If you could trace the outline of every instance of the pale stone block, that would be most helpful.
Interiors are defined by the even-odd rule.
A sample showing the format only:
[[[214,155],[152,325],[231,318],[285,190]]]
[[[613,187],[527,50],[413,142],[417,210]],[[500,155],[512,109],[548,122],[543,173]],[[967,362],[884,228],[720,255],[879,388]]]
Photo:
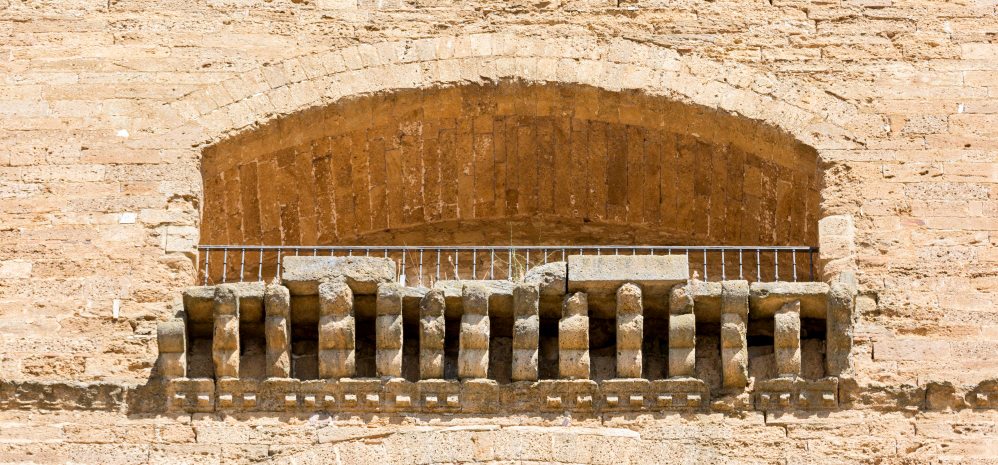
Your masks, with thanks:
[[[565,294],[567,287],[567,261],[549,263],[531,268],[524,276],[524,283],[533,284],[538,286],[540,295],[547,296],[561,296]]]
[[[826,372],[827,376],[838,376],[851,371],[851,361],[849,356],[853,345],[853,326],[852,322],[855,304],[855,284],[840,281],[832,284],[828,295],[826,325],[826,343],[825,352]]]
[[[599,256],[575,255],[568,258],[568,292],[604,293],[611,295],[621,286],[626,283],[636,283],[648,294],[658,293],[663,294],[674,285],[685,282],[689,277],[688,259],[682,255],[605,255]]]
[[[342,281],[349,285],[354,294],[376,294],[379,284],[395,282],[396,264],[392,259],[365,256],[351,257],[307,256],[285,256],[282,262],[282,276],[283,284],[288,287],[292,295],[314,295],[318,293],[319,282],[330,281]]]
[[[695,323],[694,302],[692,294],[688,287],[684,285],[677,285],[671,290],[669,305],[669,377],[692,377],[695,373]]]
[[[420,303],[420,379],[437,379],[443,377],[444,369],[443,365],[445,341],[445,306],[444,291],[437,289],[432,289],[425,294]]]
[[[800,336],[801,327],[800,314],[800,304],[798,300],[784,304],[774,315],[774,349],[777,372],[780,377],[795,377],[801,374],[801,359]]]
[[[376,303],[376,365],[378,375],[386,377],[401,377],[401,372],[402,349],[403,343],[402,306],[402,294],[400,286],[395,283],[379,284]]]
[[[354,311],[353,292],[345,282],[324,282],[318,286],[319,300],[318,369],[319,377],[324,379],[333,378],[350,377],[354,375],[356,367],[355,362],[356,331]]]
[[[642,370],[643,313],[642,290],[636,284],[628,283],[621,286],[617,291],[616,297],[617,355],[617,378],[641,378]]]
[[[799,302],[802,316],[806,318],[825,318],[827,311],[827,297],[830,285],[822,282],[754,282],[749,285],[749,301],[751,314],[753,319],[767,318],[773,315],[785,304],[795,301]]]
[[[187,365],[186,343],[187,341],[186,328],[183,320],[178,319],[160,323],[157,327],[157,338],[161,376],[165,379],[170,379],[186,377]]]
[[[720,331],[722,370],[722,383],[725,388],[736,389],[746,387],[748,379],[747,322],[749,307],[749,287],[747,281],[725,281],[721,283],[722,288],[721,307],[721,327]]]
[[[220,285],[215,287],[213,310],[214,330],[212,344],[212,355],[216,379],[228,377],[237,378],[239,373],[239,299],[233,287],[226,285]]]
[[[490,325],[489,312],[489,297],[487,288],[477,284],[467,284],[463,289],[462,297],[463,305],[459,342],[458,376],[462,379],[473,378],[486,378],[488,369]]]
[[[580,292],[565,296],[563,304],[563,316],[559,323],[559,377],[569,379],[589,379],[591,363],[589,349],[589,328],[588,303],[586,294]]]
[[[539,301],[540,293],[538,285],[522,283],[516,286],[513,291],[513,304],[514,320],[512,344],[513,351],[512,358],[512,380],[517,381],[533,381],[538,379],[539,314]]]
[[[283,378],[291,377],[290,339],[290,294],[287,288],[278,284],[273,284],[266,287],[264,301],[265,313],[266,363],[266,377]]]
[[[159,353],[182,353],[186,351],[186,331],[184,322],[181,318],[168,321],[157,324],[157,340]]]

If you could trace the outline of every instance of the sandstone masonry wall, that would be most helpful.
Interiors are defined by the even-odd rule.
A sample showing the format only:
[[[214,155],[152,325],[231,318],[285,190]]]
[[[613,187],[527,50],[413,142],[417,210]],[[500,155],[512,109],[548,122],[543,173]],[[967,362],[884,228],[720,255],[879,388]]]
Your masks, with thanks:
[[[998,421],[994,409],[949,405],[945,394],[998,376],[998,104],[998,14],[994,0],[967,0],[949,3],[916,0],[603,2],[586,0],[540,3],[405,1],[114,0],[0,0],[0,327],[0,462],[157,463],[311,459],[352,463],[510,462],[608,463],[683,460],[701,463],[993,462]],[[819,216],[844,215],[854,219],[836,234],[855,238],[849,259],[856,264],[858,287],[852,366],[860,395],[849,409],[821,416],[630,414],[579,420],[564,416],[454,418],[378,415],[347,418],[324,416],[129,415],[126,403],[74,412],[47,400],[79,382],[99,382],[109,390],[148,382],[156,358],[155,325],[178,312],[177,292],[195,281],[194,253],[208,206],[201,174],[206,148],[259,125],[306,109],[393,90],[507,81],[591,86],[606,91],[637,91],[773,125],[816,151],[821,171]]]

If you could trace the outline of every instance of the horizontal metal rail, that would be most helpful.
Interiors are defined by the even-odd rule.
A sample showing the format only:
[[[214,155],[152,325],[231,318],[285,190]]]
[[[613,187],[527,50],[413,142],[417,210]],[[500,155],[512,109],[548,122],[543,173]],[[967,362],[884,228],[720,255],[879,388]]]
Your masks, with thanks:
[[[289,255],[334,256],[372,256],[394,259],[397,268],[396,277],[401,284],[430,285],[440,280],[463,279],[491,279],[520,280],[532,269],[544,264],[566,260],[569,255],[685,255],[689,264],[691,276],[705,281],[734,279],[783,281],[814,280],[816,247],[804,246],[649,246],[615,245],[485,246],[288,246],[262,245],[202,245],[198,247],[200,280],[204,285],[229,282],[266,281],[281,277],[282,258]]]

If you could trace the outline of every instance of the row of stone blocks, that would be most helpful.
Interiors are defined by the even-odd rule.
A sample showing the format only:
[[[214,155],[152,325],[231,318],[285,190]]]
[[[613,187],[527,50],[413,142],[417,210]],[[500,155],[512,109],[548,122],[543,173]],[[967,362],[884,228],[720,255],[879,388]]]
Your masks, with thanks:
[[[270,379],[257,384],[236,380],[178,379],[168,381],[169,410],[190,412],[237,411],[306,412],[310,411],[479,413],[565,411],[593,412],[647,410],[699,410],[707,406],[709,393],[703,381],[691,378],[652,381],[637,379],[616,379],[599,383],[589,380],[548,380],[499,384],[492,380],[480,379],[462,381],[452,380],[427,380],[412,382],[403,380],[351,379],[302,381],[291,379]]]
[[[774,354],[780,378],[794,381],[801,373],[801,314],[826,319],[827,329],[825,373],[834,376],[848,369],[853,291],[849,283],[749,283],[745,281],[703,282],[686,280],[688,269],[680,257],[573,257],[569,260],[558,328],[559,378],[586,380],[590,377],[589,337],[590,297],[612,296],[611,312],[616,322],[616,373],[621,379],[641,377],[645,298],[665,299],[668,316],[668,371],[670,378],[689,378],[695,375],[696,321],[711,312],[720,323],[721,369],[724,389],[742,389],[748,385],[747,326],[750,311],[774,319]],[[283,379],[292,377],[290,329],[292,295],[318,295],[318,376],[325,380],[356,376],[356,346],[355,295],[375,294],[376,375],[388,379],[402,377],[403,299],[414,294],[419,297],[419,376],[426,381],[444,378],[444,316],[448,303],[445,288],[414,290],[394,283],[394,265],[367,258],[344,260],[304,257],[287,257],[283,284],[267,285],[254,311],[265,314],[266,378]],[[461,312],[457,375],[462,380],[484,379],[488,375],[491,288],[480,281],[463,282],[460,292]],[[222,382],[239,378],[241,305],[246,300],[239,286],[219,285],[209,289],[214,377]],[[513,323],[512,346],[512,381],[537,381],[541,293],[551,293],[541,283],[517,283],[510,288]],[[160,371],[168,379],[186,377],[187,324],[184,318],[161,324],[159,333]],[[191,304],[188,313],[206,314]]]
[[[167,385],[168,410],[180,412],[302,412],[319,411],[342,412],[425,412],[448,413],[551,412],[577,411],[593,413],[623,411],[700,411],[710,409],[710,393],[704,382],[693,377],[651,381],[642,379],[617,379],[598,382],[587,380],[548,380],[502,384],[486,379],[465,380],[429,380],[410,382],[404,380],[352,379],[303,381],[292,379],[269,379],[259,383],[236,380],[180,379],[170,380]],[[838,404],[838,380],[833,377],[812,381],[797,379],[770,380],[757,388],[754,408],[761,410],[802,409],[807,410],[835,409]]]

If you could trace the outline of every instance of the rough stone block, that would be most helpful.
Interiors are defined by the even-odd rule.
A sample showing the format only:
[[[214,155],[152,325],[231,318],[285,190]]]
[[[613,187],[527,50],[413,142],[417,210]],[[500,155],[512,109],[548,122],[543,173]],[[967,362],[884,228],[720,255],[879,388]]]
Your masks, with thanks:
[[[318,346],[318,376],[323,379],[349,377],[355,375],[355,347],[356,343],[354,305],[353,291],[345,282],[324,282],[318,286],[319,299]]]
[[[670,377],[692,377],[695,373],[695,348],[696,344],[694,302],[692,294],[688,286],[684,285],[677,285],[671,289],[669,304],[669,337],[668,341],[669,347],[669,369],[668,373]]]
[[[565,296],[563,307],[563,316],[559,324],[558,344],[559,348],[559,377],[567,379],[586,379],[590,378],[591,364],[589,346],[589,322],[587,297],[585,293],[580,292]]]
[[[851,283],[843,282],[837,282],[832,284],[828,295],[827,306],[825,358],[826,364],[826,373],[831,376],[838,376],[849,372],[851,368],[850,354],[853,343],[853,316],[855,304],[855,287]]]
[[[266,317],[264,327],[266,343],[266,377],[286,378],[291,376],[290,331],[290,293],[286,287],[274,284],[267,286],[264,302]]]
[[[827,312],[827,299],[830,285],[822,282],[755,282],[750,285],[749,293],[750,319],[764,319],[772,317],[784,304],[796,301],[800,303],[801,317],[810,318],[825,319]]]
[[[748,381],[747,324],[749,308],[749,287],[747,281],[722,281],[721,326],[720,330],[722,373],[722,383],[725,388],[732,389],[744,388]]]
[[[532,268],[525,274],[524,279],[525,283],[537,285],[541,296],[554,296],[559,297],[563,295],[567,292],[567,262],[562,261],[549,263]]]
[[[617,377],[624,378],[639,378],[642,374],[642,351],[644,324],[642,296],[641,288],[631,282],[621,286],[617,292],[617,313],[616,317],[617,335]]]
[[[488,369],[489,355],[490,321],[489,316],[489,295],[487,287],[473,283],[469,283],[463,287],[462,298],[464,311],[461,317],[461,323],[459,341],[458,370],[458,377],[462,379],[473,378],[486,378]]]
[[[539,315],[539,289],[537,284],[520,283],[513,289],[514,319],[512,345],[513,350],[512,359],[512,380],[517,381],[532,381],[538,378]]]
[[[216,379],[227,377],[237,378],[239,374],[239,356],[240,352],[239,335],[239,300],[234,288],[228,285],[221,285],[215,287],[215,293],[213,310],[214,324],[214,332],[212,342],[212,357],[214,364]]]
[[[425,294],[420,304],[420,379],[436,379],[443,378],[444,372],[443,362],[444,358],[445,330],[445,302],[443,290],[433,289]]]
[[[395,282],[396,266],[394,261],[387,258],[369,257],[285,256],[282,263],[282,280],[284,285],[288,287],[292,295],[317,295],[319,282],[340,281],[349,285],[354,294],[372,295],[377,293],[379,284]]]
[[[795,301],[784,304],[774,315],[774,349],[777,371],[780,377],[796,377],[801,375],[801,356],[800,337],[801,327],[799,302]]]
[[[689,269],[686,257],[679,255],[607,255],[599,256],[575,255],[568,258],[568,291],[573,292],[614,294],[620,286],[626,283],[636,283],[648,294],[664,294],[675,285],[682,283],[689,279]]]

